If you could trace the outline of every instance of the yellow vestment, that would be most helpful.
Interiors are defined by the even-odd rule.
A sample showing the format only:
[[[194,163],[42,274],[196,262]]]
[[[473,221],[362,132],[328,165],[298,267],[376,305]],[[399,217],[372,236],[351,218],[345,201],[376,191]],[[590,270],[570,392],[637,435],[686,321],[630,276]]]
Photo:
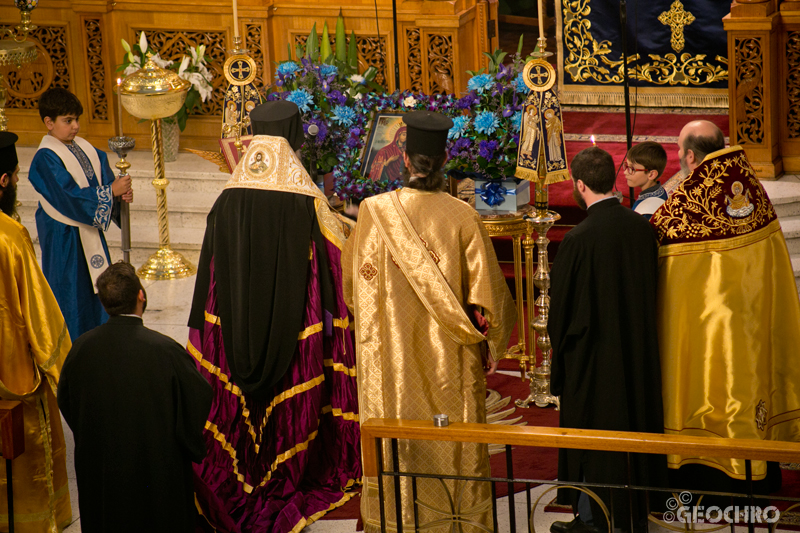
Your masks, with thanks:
[[[357,351],[360,421],[376,418],[430,420],[434,414],[447,414],[451,422],[485,423],[485,383],[482,367],[481,348],[484,338],[468,319],[472,306],[480,308],[491,326],[485,339],[495,359],[504,353],[517,314],[489,238],[476,211],[467,204],[444,193],[403,189],[368,199],[361,205],[357,227],[345,244],[342,260],[345,299],[354,313]],[[489,483],[418,479],[419,527],[427,531],[450,531],[454,521],[459,521],[465,532],[491,529],[491,491]],[[400,470],[410,472],[468,476],[490,476],[487,445],[404,441],[399,443]],[[380,530],[378,487],[376,478],[364,478],[361,511],[366,533]],[[404,530],[414,530],[411,482],[402,480]],[[385,507],[388,531],[396,530],[393,482],[384,478]],[[384,464],[389,469],[390,446],[384,445]]]
[[[15,530],[19,533],[36,532],[56,533],[71,523],[71,511],[66,469],[66,450],[55,393],[61,368],[71,344],[65,323],[57,302],[37,262],[28,232],[23,226],[0,212],[0,399],[23,402],[25,437],[25,452],[13,461]],[[5,528],[8,520],[6,497],[0,499],[0,527]],[[0,493],[5,494],[5,462],[0,460]]]
[[[651,220],[661,244],[659,251],[658,323],[663,385],[665,433],[716,437],[800,441],[800,366],[797,362],[797,351],[800,344],[800,301],[785,240],[774,210],[741,148],[734,147],[709,154],[684,182],[680,184]],[[745,460],[671,455],[667,458],[671,469],[692,463],[715,467],[735,479],[745,479]],[[753,478],[762,480],[766,473],[766,462],[753,461]]]

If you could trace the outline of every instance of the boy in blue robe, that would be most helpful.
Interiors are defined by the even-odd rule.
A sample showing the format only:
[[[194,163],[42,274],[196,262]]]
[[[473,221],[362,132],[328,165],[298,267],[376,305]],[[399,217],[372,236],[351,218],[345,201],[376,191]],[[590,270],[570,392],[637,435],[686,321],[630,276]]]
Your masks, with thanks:
[[[626,156],[624,167],[628,186],[642,189],[637,200],[631,208],[649,220],[654,212],[665,202],[668,196],[666,190],[658,181],[665,169],[667,160],[666,152],[660,144],[651,141],[647,141],[638,144],[631,149]]]
[[[43,138],[31,164],[29,180],[39,195],[39,206],[35,215],[42,256],[42,269],[65,318],[71,338],[76,339],[85,332],[105,322],[108,317],[95,292],[94,281],[109,266],[110,259],[104,233],[112,220],[119,225],[119,200],[131,202],[133,198],[130,175],[115,181],[105,153],[97,149],[77,135],[80,129],[79,119],[84,109],[76,96],[63,88],[50,88],[39,99],[39,112],[48,132]]]

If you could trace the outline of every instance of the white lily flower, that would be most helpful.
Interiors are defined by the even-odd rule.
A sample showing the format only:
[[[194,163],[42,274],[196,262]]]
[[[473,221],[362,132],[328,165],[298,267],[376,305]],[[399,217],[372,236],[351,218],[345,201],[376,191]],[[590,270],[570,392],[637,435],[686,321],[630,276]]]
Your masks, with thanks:
[[[157,55],[152,56],[152,59],[155,64],[161,68],[166,68],[172,65],[174,61],[161,59],[158,53]]]
[[[139,45],[141,51],[144,55],[146,53],[148,46],[147,40],[146,37],[145,32],[141,32],[140,34]]]
[[[363,94],[359,93],[354,96],[355,101],[356,100],[361,100],[363,98]]]
[[[195,48],[190,47],[189,50],[191,54],[192,58],[191,57],[192,65],[197,66],[198,60],[198,54]]]
[[[205,51],[206,49],[206,45],[200,45],[198,48],[198,55],[201,61],[203,60]]]
[[[131,63],[123,72],[125,76],[127,76],[139,70],[141,68],[137,64]]]
[[[178,75],[181,76],[189,65],[190,58],[188,56],[184,55],[178,70]]]
[[[352,74],[349,79],[354,82],[357,83],[362,83],[365,79],[364,77],[358,74]]]
[[[130,45],[124,40],[126,39],[121,39],[121,41],[123,48],[126,51],[124,52],[130,53],[131,51]]]

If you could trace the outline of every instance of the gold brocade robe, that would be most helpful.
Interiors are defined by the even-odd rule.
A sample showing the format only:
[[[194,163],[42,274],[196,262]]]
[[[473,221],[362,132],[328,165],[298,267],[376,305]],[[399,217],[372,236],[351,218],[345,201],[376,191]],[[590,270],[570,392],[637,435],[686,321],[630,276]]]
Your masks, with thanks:
[[[15,531],[19,533],[38,532],[56,533],[71,523],[71,511],[66,468],[66,450],[55,393],[61,368],[71,344],[65,323],[57,302],[37,262],[28,232],[23,226],[0,212],[0,399],[23,402],[25,438],[25,452],[13,461]],[[7,502],[4,495],[0,500],[0,529],[7,531]],[[0,493],[5,494],[5,461],[0,461]]]
[[[490,240],[476,211],[467,204],[442,192],[425,192],[408,188],[367,199],[361,206],[357,227],[344,246],[342,261],[345,300],[354,312],[357,350],[360,420],[375,418],[431,420],[434,414],[446,413],[452,422],[485,423],[485,391],[481,349],[483,338],[466,317],[472,306],[481,307],[490,327],[486,340],[495,359],[504,353],[516,316],[513,301],[500,269]],[[417,479],[420,530],[448,532],[456,518],[467,532],[491,529],[491,491],[489,483]],[[401,471],[466,476],[490,476],[487,445],[404,441],[398,441]],[[361,509],[365,532],[376,532],[380,527],[377,478],[365,478]],[[402,480],[404,530],[414,530],[411,482]],[[384,480],[385,507],[388,530],[396,530],[393,482]],[[390,446],[384,445],[385,467],[390,467]]]
[[[659,240],[658,328],[662,370],[665,433],[730,438],[800,441],[800,366],[797,362],[797,351],[800,344],[800,301],[785,240],[774,210],[741,148],[733,147],[709,154],[685,181],[681,183],[651,219]],[[691,463],[715,467],[735,479],[745,479],[745,460],[671,455],[667,457],[671,469]],[[766,473],[766,462],[753,460],[753,479],[763,479]]]

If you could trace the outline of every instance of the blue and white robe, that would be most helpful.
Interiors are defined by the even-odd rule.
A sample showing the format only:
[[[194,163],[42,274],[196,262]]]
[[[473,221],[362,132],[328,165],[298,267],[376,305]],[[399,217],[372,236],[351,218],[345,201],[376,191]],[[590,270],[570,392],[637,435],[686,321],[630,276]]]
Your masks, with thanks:
[[[42,142],[33,159],[29,174],[30,182],[43,199],[62,216],[75,222],[97,228],[104,258],[99,253],[88,259],[97,266],[108,266],[110,259],[104,233],[112,220],[119,225],[119,201],[114,199],[111,187],[114,178],[105,153],[91,146],[87,141],[76,137],[76,141],[65,145],[70,153],[63,157],[74,157],[85,174],[89,186],[81,188],[67,169],[67,165],[54,150],[43,147],[50,138]],[[58,302],[72,339],[76,339],[85,332],[105,322],[108,317],[95,292],[78,227],[60,222],[49,215],[40,203],[35,215],[42,256],[42,269]],[[86,150],[94,150],[96,157],[94,166],[87,155]],[[99,183],[95,166],[99,167],[100,175]]]

